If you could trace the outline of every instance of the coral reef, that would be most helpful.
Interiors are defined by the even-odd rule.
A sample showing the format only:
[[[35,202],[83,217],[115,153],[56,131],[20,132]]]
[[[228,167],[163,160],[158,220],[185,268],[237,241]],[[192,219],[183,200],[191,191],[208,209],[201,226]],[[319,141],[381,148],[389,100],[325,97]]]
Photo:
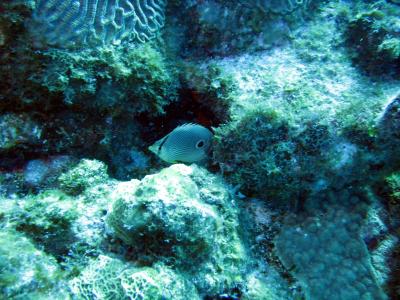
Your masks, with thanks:
[[[177,267],[180,271],[189,274],[199,291],[210,294],[217,293],[221,289],[232,289],[235,283],[241,282],[241,273],[245,265],[245,252],[237,231],[238,229],[237,208],[232,204],[230,195],[216,177],[195,166],[173,165],[157,174],[147,176],[139,183],[132,183],[128,194],[116,191],[112,208],[107,217],[107,223],[110,228],[112,235],[119,238],[134,249],[135,259],[143,264],[148,265],[158,261]]]
[[[28,236],[38,245],[43,248],[48,253],[59,259],[63,256],[67,255],[71,244],[74,242],[75,238],[72,229],[72,224],[76,221],[78,214],[74,206],[73,202],[62,194],[55,192],[48,192],[36,197],[28,197],[14,204],[13,208],[10,212],[9,216],[17,231],[25,233]]]
[[[399,6],[382,1],[377,1],[377,3],[364,9],[349,23],[347,32],[348,38],[347,42],[353,50],[352,55],[355,61],[368,72],[377,75],[384,73],[387,75],[393,75],[398,77],[400,70],[400,26],[398,20],[398,16],[400,12]]]
[[[224,0],[74,1],[17,0],[0,2],[0,299],[188,299],[220,300],[313,299],[398,299],[400,250],[399,69],[399,1]],[[209,159],[198,165],[166,165],[156,160],[146,149],[182,123],[198,123],[214,133]]]
[[[42,296],[51,297],[68,297],[66,291],[61,288],[60,279],[61,281],[61,272],[55,260],[38,249],[25,237],[12,230],[6,230],[2,229],[0,233],[0,294],[3,299],[37,299]]]
[[[27,161],[45,159],[50,155],[67,155],[81,157],[94,157],[109,162],[111,173],[124,180],[129,176],[143,176],[148,172],[149,164],[144,163],[148,158],[141,147],[145,143],[141,137],[142,125],[138,119],[138,115],[145,114],[153,117],[163,114],[166,106],[177,99],[177,89],[179,85],[175,67],[167,58],[162,41],[137,45],[128,44],[76,51],[51,48],[33,49],[31,39],[26,30],[27,20],[34,7],[31,1],[14,1],[0,3],[0,26],[4,35],[4,43],[0,52],[2,63],[0,67],[0,114],[2,133],[5,138],[0,150],[5,156],[0,163],[0,167],[7,170],[26,167]],[[141,155],[137,163],[123,169],[126,161],[137,159],[126,150],[136,148]]]
[[[348,57],[346,48],[342,47],[345,31],[340,24],[333,24],[332,10],[329,5],[326,13],[330,17],[309,26],[306,30],[297,32],[295,47],[289,47],[272,51],[230,58],[209,60],[205,65],[217,65],[224,73],[232,76],[235,87],[229,111],[231,121],[215,130],[216,136],[214,151],[214,159],[229,180],[236,185],[241,185],[246,195],[258,197],[278,202],[295,201],[303,201],[308,195],[331,186],[345,186],[353,180],[357,181],[361,178],[371,181],[380,176],[377,165],[387,158],[389,161],[384,162],[386,171],[390,171],[396,156],[389,153],[382,155],[380,135],[382,131],[379,121],[388,102],[398,91],[398,84],[396,80],[377,81],[360,73],[352,66],[352,62]],[[329,26],[340,26],[336,31],[332,31]],[[335,12],[342,22],[342,12]]]
[[[29,26],[36,39],[40,42],[44,40],[47,44],[56,45],[63,48],[78,46],[109,44],[119,44],[123,40],[135,41],[143,43],[155,37],[160,28],[164,26],[164,14],[165,0],[139,1],[76,1],[38,0],[33,15],[33,21]]]
[[[1,55],[2,62],[0,76],[1,76],[0,109],[8,108],[12,110],[30,107],[40,111],[53,110],[60,105],[60,102],[86,105],[92,102],[91,108],[102,109],[113,107],[117,110],[118,103],[129,101],[134,105],[130,111],[136,113],[146,111],[157,114],[161,112],[161,107],[173,99],[177,82],[174,76],[174,68],[167,66],[162,41],[151,43],[101,47],[72,51],[50,48],[34,50],[31,39],[25,28],[27,16],[33,11],[32,4],[26,0],[19,3],[2,3],[0,9],[5,12],[1,14],[0,23],[5,25],[5,41]],[[40,1],[44,4],[48,4],[52,7],[60,3],[52,1]],[[150,7],[157,4],[153,0],[150,4],[144,0],[144,5]],[[146,13],[155,13],[154,9],[145,9]],[[66,8],[67,2],[62,5],[59,8]],[[124,108],[130,108],[127,104]]]
[[[133,114],[147,112],[151,114],[159,114],[163,112],[163,107],[175,98],[177,83],[173,73],[173,69],[169,69],[164,56],[155,46],[147,43],[139,46],[109,47],[92,50],[88,49],[73,52],[56,49],[52,49],[40,52],[46,64],[42,71],[35,76],[35,81],[50,91],[63,94],[63,102],[68,105],[74,105],[104,111],[112,111],[116,116],[122,108]]]
[[[9,114],[0,115],[0,133],[1,137],[0,146],[0,151],[3,152],[7,151],[14,150],[19,147],[27,147],[30,145],[37,145],[41,143],[42,133],[42,129],[41,125],[34,121],[30,116],[26,114],[22,114],[18,115],[9,113]]]
[[[345,192],[339,195],[319,195],[318,201],[324,201],[342,203],[353,198],[353,205],[344,207],[334,205],[330,207],[321,215],[317,214],[301,215],[290,217],[284,222],[284,226],[278,235],[276,242],[277,252],[285,266],[289,269],[294,269],[295,276],[299,279],[305,290],[307,299],[331,299],[333,290],[337,299],[386,299],[385,295],[379,286],[366,246],[360,237],[360,231],[366,211],[367,204],[362,203],[363,194],[355,192],[352,196]]]
[[[383,113],[379,121],[379,135],[380,149],[384,156],[384,160],[388,162],[389,166],[392,170],[398,170],[400,166],[400,162],[398,158],[399,150],[398,145],[400,137],[399,133],[400,127],[400,95],[396,95],[392,101],[388,104]]]
[[[357,6],[345,8],[330,3],[321,15],[325,20],[315,20],[301,32],[297,32],[294,46],[263,53],[244,54],[239,57],[209,60],[202,65],[217,65],[224,74],[231,74],[236,87],[230,106],[230,121],[215,130],[214,161],[219,164],[222,173],[247,196],[260,198],[276,207],[285,207],[295,211],[298,217],[287,217],[277,239],[271,243],[271,237],[277,233],[269,225],[265,232],[258,236],[262,241],[251,243],[261,251],[273,250],[275,245],[277,254],[290,274],[299,281],[307,299],[323,299],[332,297],[327,286],[334,285],[334,281],[320,279],[321,273],[329,275],[325,268],[332,270],[346,269],[348,267],[332,266],[329,253],[342,250],[345,257],[351,249],[362,261],[358,265],[351,275],[361,282],[361,278],[368,277],[370,298],[385,299],[387,276],[392,278],[386,267],[398,239],[384,230],[380,235],[367,234],[364,242],[360,229],[365,228],[366,208],[359,212],[353,212],[354,207],[371,206],[365,196],[352,197],[350,191],[355,187],[361,188],[370,184],[380,184],[383,177],[398,167],[397,125],[398,113],[397,109],[398,81],[382,76],[385,80],[377,80],[360,73],[353,65],[348,56],[348,49],[343,46],[348,34],[346,27],[334,31],[328,26],[340,26],[351,21],[345,9],[361,9]],[[365,292],[365,286],[360,289],[338,283],[346,295],[338,295],[339,299],[358,298]],[[333,230],[339,227],[334,219],[354,227],[339,234],[326,232],[331,225]],[[381,240],[376,249],[367,249],[365,242],[376,239]],[[318,255],[322,258],[318,265],[306,260],[308,252],[313,262]],[[276,264],[276,256],[264,254],[265,259]],[[335,237],[333,245],[323,239],[322,235]],[[308,221],[319,227],[312,231],[307,228]],[[345,238],[353,243],[347,249],[344,245]],[[337,280],[346,280],[346,273],[341,273]],[[296,233],[301,242],[294,244]],[[377,266],[369,265],[372,257]],[[337,196],[323,196],[330,192]],[[297,248],[306,247],[305,253]],[[328,249],[322,249],[325,244],[329,244]],[[341,216],[333,217],[336,211]],[[313,239],[317,240],[315,244],[310,244]]]
[[[101,162],[83,159],[73,168],[62,174],[58,179],[60,184],[60,188],[68,194],[77,195],[81,193],[86,189],[91,186],[100,184],[104,182],[109,179],[107,172],[107,168],[105,164]]]
[[[189,282],[168,268],[162,265],[151,268],[146,267],[142,268],[137,268],[128,265],[122,262],[117,259],[105,256],[99,256],[97,259],[92,261],[79,277],[72,280],[70,284],[73,292],[77,297],[77,299],[123,299],[127,298],[132,299],[155,300],[160,299],[200,299],[193,285]]]
[[[137,293],[144,299],[163,299],[186,299],[187,295],[192,295],[191,299],[214,297],[225,294],[234,295],[246,295],[252,299],[257,290],[264,290],[273,295],[276,276],[266,284],[258,281],[270,272],[248,276],[244,273],[250,264],[257,265],[247,251],[239,229],[239,212],[235,198],[220,178],[197,166],[174,165],[156,174],[147,176],[141,181],[118,182],[108,177],[103,163],[84,159],[59,176],[59,188],[19,198],[2,198],[0,202],[0,224],[4,230],[10,230],[30,238],[35,247],[42,249],[60,271],[58,280],[49,284],[49,290],[57,289],[59,281],[70,280],[70,289],[62,292],[74,294],[78,299],[99,298],[114,295],[129,295],[134,298]],[[24,295],[24,290],[16,288],[14,293]],[[47,291],[38,290],[39,295],[44,295]],[[39,284],[46,284],[40,277]],[[61,189],[71,194],[66,196]]]
[[[302,20],[310,16],[322,1],[274,1],[244,0],[238,1],[209,0],[193,3],[189,1],[170,5],[169,9],[175,13],[175,19],[171,18],[171,26],[180,26],[185,35],[185,40],[178,40],[174,37],[170,43],[180,44],[180,53],[190,58],[194,56],[205,57],[212,55],[218,55],[225,56],[245,51],[264,50],[274,46],[284,44],[291,40],[292,30],[298,27]]]

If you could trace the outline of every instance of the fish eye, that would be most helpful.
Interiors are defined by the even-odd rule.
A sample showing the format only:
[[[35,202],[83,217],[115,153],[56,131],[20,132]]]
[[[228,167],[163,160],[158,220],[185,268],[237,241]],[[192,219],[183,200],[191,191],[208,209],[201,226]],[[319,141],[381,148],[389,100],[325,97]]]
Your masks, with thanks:
[[[200,148],[204,147],[205,143],[204,140],[201,140],[197,142],[196,147],[196,148]]]

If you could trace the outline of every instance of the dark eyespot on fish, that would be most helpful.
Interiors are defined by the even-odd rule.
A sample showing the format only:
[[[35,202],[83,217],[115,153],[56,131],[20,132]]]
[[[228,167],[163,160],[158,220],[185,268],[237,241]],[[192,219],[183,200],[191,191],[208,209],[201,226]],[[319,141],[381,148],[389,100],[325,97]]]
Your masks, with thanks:
[[[149,149],[163,160],[170,163],[175,163],[179,162],[188,163],[198,162],[204,160],[207,156],[210,150],[212,137],[213,135],[210,130],[198,124],[188,123],[190,124],[185,124],[176,128],[164,137],[153,144]]]

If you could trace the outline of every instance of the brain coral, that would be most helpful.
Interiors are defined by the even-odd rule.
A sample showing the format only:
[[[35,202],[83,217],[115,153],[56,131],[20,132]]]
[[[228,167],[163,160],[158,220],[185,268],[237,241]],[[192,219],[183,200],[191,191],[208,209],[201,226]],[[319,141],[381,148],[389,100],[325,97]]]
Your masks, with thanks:
[[[140,42],[145,42],[154,37],[158,31],[164,24],[164,16],[165,0],[37,0],[36,7],[33,16],[33,23],[30,27],[33,34],[41,42],[45,42],[50,45],[55,45],[63,48],[84,45],[118,44],[125,39]]]
[[[195,300],[199,299],[195,287],[183,277],[163,265],[158,265],[153,268],[146,267],[140,268],[136,268],[117,259],[102,255],[90,263],[79,276],[70,281],[70,287],[76,299],[94,300],[115,299],[146,300],[152,300],[173,299],[178,300],[191,299]]]

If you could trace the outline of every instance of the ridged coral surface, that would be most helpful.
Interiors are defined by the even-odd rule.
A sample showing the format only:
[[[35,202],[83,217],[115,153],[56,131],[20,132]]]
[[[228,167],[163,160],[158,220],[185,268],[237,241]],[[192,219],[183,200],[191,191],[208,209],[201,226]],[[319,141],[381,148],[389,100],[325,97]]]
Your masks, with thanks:
[[[246,4],[252,5],[265,11],[270,11],[274,13],[283,14],[289,13],[299,8],[304,8],[308,6],[312,1],[313,0],[249,0],[245,1],[241,1]]]
[[[33,24],[30,24],[31,30],[33,34],[39,42],[62,47],[69,47],[82,45],[119,44],[123,40],[129,40],[139,42],[145,42],[155,37],[156,33],[164,24],[164,14],[165,0],[37,0],[36,4],[36,8],[33,15]]]

